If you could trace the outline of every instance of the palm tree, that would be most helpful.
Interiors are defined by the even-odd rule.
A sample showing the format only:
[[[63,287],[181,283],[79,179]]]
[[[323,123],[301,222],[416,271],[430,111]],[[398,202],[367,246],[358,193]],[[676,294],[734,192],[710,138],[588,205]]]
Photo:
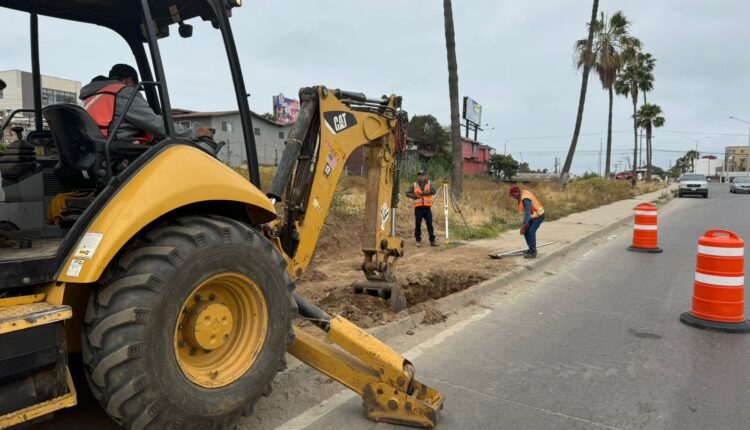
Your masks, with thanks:
[[[638,65],[634,60],[634,55],[628,55],[628,61],[623,71],[619,74],[615,83],[615,90],[618,95],[622,95],[631,98],[633,106],[633,119],[634,141],[634,155],[632,168],[633,170],[632,185],[635,186],[637,177],[638,134],[637,131],[638,128],[636,119],[639,88],[638,85],[640,72]]]
[[[637,114],[637,125],[646,131],[647,150],[646,179],[650,181],[652,168],[652,133],[654,128],[662,127],[666,121],[662,115],[661,117],[662,111],[658,105],[652,104],[644,103],[638,111]]]
[[[451,0],[444,0],[444,20],[449,82],[450,115],[451,117],[451,152],[452,156],[451,189],[454,198],[460,201],[462,192],[462,182],[463,176],[462,169],[463,165],[462,144],[460,133],[458,78],[455,39],[455,34],[452,10],[452,4]]]
[[[569,174],[577,144],[580,132],[587,88],[589,73],[594,64],[594,58],[591,47],[592,47],[594,35],[596,27],[596,20],[599,0],[593,0],[591,18],[588,25],[589,31],[587,40],[582,57],[583,64],[582,81],[577,114],[574,132],[569,150],[565,162],[561,171],[559,184],[561,189],[565,187]]]
[[[643,94],[644,100],[644,104],[648,103],[647,100],[647,93],[653,91],[654,83],[654,78],[653,71],[655,67],[656,59],[649,53],[638,52],[637,57],[637,62],[641,70],[641,74],[639,80],[639,88]]]
[[[600,79],[603,89],[607,90],[609,95],[607,142],[605,172],[605,178],[609,178],[610,173],[612,138],[612,117],[614,93],[614,85],[617,75],[622,69],[625,63],[625,53],[640,47],[640,41],[628,33],[630,22],[620,10],[608,18],[602,11],[600,19],[596,21],[592,53],[594,57],[594,69]],[[585,66],[586,50],[588,46],[588,40],[582,39],[576,42],[575,58],[577,67],[581,68]]]

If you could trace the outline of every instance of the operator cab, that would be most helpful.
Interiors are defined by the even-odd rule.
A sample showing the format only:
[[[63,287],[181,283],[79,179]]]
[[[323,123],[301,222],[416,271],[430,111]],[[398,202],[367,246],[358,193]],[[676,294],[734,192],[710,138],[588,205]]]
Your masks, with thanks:
[[[199,17],[221,31],[227,50],[241,116],[252,182],[259,186],[255,146],[244,84],[228,21],[232,8],[240,5],[240,0],[148,0],[120,2],[81,0],[0,0],[0,6],[29,13],[33,88],[33,109],[15,109],[0,125],[0,137],[12,130],[13,137],[6,147],[0,146],[0,287],[21,286],[54,279],[56,269],[75,244],[79,235],[72,230],[83,230],[107,201],[149,155],[167,143],[192,144],[210,152],[205,142],[182,141],[176,137],[166,81],[157,40],[169,36],[171,27],[177,23],[180,37],[192,37],[192,26],[184,21]],[[124,115],[118,113],[107,136],[82,106],[71,103],[42,105],[38,20],[39,15],[92,24],[108,28],[123,37],[130,49],[142,81],[135,88],[124,109],[129,109],[133,98],[142,91],[151,109],[164,120],[165,140],[153,145],[117,140],[117,131]],[[38,266],[39,279],[23,279],[20,273],[30,273],[27,264]],[[7,85],[1,80],[0,89]]]

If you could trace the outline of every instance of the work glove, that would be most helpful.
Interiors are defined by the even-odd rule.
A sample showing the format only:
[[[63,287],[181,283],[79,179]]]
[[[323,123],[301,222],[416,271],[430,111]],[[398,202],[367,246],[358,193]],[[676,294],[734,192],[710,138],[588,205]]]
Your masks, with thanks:
[[[528,223],[526,224],[524,224],[520,229],[520,234],[523,235],[526,233],[529,227]]]

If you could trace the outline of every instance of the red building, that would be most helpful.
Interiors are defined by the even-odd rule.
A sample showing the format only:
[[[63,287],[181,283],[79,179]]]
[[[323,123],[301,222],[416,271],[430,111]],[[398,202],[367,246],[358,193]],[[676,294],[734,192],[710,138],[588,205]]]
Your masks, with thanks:
[[[474,174],[487,173],[491,170],[490,159],[492,148],[477,141],[462,136],[463,168],[463,174]]]

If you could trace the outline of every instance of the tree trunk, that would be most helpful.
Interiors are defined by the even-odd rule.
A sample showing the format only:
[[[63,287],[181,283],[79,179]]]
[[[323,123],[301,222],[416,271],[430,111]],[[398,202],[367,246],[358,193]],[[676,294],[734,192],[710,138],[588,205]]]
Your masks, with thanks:
[[[605,174],[605,178],[609,179],[610,177],[611,150],[612,146],[612,125],[613,103],[613,89],[611,85],[608,90],[609,96],[608,124],[607,139],[606,155]]]
[[[647,160],[646,173],[646,180],[651,182],[652,166],[652,153],[651,149],[652,139],[652,127],[646,127],[646,136],[647,152],[646,156]]]
[[[632,186],[635,186],[637,181],[637,169],[638,147],[638,138],[637,115],[637,92],[632,96],[633,108],[633,117],[634,139],[634,152],[632,170],[632,177],[631,182]]]
[[[581,127],[586,95],[588,79],[591,67],[590,60],[594,34],[595,25],[597,17],[598,7],[599,0],[593,0],[592,13],[589,23],[589,32],[587,40],[587,45],[585,54],[585,58],[582,76],[582,81],[575,127],[570,147],[559,178],[559,185],[561,190],[565,188],[571,167],[579,136]]]
[[[645,91],[643,91],[644,101],[643,99],[643,104],[647,104],[647,92]]]
[[[454,25],[452,11],[452,4],[451,0],[444,0],[444,18],[449,84],[450,111],[451,123],[451,152],[452,156],[451,189],[454,198],[460,201],[463,188],[462,184],[463,174],[462,169],[463,165],[462,146],[460,131],[459,102],[458,79]]]

